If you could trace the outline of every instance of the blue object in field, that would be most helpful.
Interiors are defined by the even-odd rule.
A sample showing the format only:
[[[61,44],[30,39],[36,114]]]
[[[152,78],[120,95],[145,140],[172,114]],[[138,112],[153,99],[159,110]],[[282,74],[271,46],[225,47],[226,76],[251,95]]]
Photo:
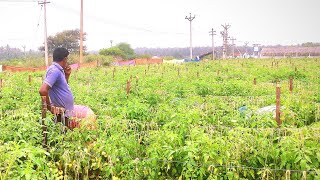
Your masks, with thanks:
[[[199,62],[200,61],[200,57],[198,56],[197,56],[193,59],[188,58],[184,59],[184,62]]]
[[[241,116],[245,116],[245,113],[247,109],[248,108],[244,105],[245,106],[242,106],[238,109]]]
[[[183,62],[191,62],[191,59],[187,58],[183,60],[185,61]]]

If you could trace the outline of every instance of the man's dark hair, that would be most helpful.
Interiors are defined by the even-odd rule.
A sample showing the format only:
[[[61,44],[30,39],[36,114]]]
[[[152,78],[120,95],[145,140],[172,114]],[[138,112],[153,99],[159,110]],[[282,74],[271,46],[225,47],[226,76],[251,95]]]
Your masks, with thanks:
[[[56,48],[53,52],[53,61],[55,62],[59,62],[63,60],[63,59],[69,55],[69,53],[67,49],[65,48]]]

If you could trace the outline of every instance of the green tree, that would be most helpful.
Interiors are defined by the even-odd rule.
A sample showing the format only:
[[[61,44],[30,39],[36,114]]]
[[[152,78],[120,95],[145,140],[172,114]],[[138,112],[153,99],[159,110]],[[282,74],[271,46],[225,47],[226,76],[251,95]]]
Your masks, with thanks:
[[[119,57],[125,60],[132,59],[136,58],[137,56],[134,51],[131,47],[130,44],[126,43],[120,43],[115,46],[114,47],[101,49],[99,52],[100,55],[111,56],[119,58],[117,57]]]
[[[114,46],[114,47],[102,49],[98,52],[100,53],[98,54],[106,56],[121,57],[122,59],[126,59],[126,57],[123,51],[116,46]]]
[[[124,59],[133,59],[137,56],[136,55],[134,51],[131,47],[130,44],[126,43],[120,43],[115,46],[117,47],[124,53],[125,57]]]
[[[53,36],[49,36],[47,40],[48,44],[48,49],[49,53],[52,53],[55,48],[59,47],[63,47],[69,50],[70,53],[79,53],[80,47],[80,33],[79,29],[76,29],[72,30],[65,30],[61,32],[60,32]],[[40,46],[39,50],[44,51],[44,46]],[[86,33],[84,33],[83,41],[87,40],[86,39]],[[86,49],[85,45],[83,48],[84,52]]]
[[[320,46],[320,43],[308,42],[304,43],[302,43],[301,46],[306,47],[316,47]]]

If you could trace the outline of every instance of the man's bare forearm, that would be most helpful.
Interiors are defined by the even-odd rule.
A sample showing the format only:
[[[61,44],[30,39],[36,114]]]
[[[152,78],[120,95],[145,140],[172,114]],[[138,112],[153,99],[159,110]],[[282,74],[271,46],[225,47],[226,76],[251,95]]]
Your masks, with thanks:
[[[71,75],[66,75],[65,77],[67,82],[67,84],[70,76]]]

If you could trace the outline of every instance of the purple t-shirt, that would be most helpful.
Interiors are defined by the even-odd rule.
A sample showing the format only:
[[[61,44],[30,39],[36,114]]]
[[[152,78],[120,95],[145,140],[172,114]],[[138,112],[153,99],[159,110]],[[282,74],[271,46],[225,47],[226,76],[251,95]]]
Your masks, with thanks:
[[[65,74],[62,67],[57,63],[53,62],[53,64],[47,69],[46,76],[44,83],[45,83],[51,87],[49,91],[49,95],[51,102],[54,106],[61,107],[65,108],[66,110],[65,116],[67,116],[68,117],[72,115],[72,112],[74,108],[74,98],[70,88],[66,80],[65,75]]]

